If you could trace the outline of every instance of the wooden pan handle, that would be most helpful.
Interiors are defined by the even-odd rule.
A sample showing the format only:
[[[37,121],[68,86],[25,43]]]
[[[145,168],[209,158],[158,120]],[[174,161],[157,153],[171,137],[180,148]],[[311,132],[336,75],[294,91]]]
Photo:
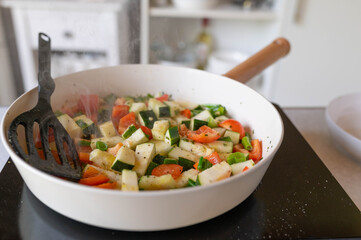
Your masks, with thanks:
[[[266,68],[275,62],[282,57],[287,55],[290,50],[290,43],[284,38],[278,38],[267,46],[231,70],[227,72],[224,76],[225,76],[238,81],[244,83],[261,72]]]

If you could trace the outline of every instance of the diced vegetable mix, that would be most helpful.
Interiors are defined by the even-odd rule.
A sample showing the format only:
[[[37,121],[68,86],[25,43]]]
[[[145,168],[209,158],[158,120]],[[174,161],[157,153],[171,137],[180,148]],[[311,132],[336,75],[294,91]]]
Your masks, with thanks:
[[[83,174],[78,183],[90,186],[124,191],[157,190],[190,187],[210,184],[243,172],[251,168],[262,159],[262,146],[260,140],[252,138],[239,121],[228,118],[225,105],[213,104],[199,105],[191,110],[173,99],[167,94],[155,96],[149,94],[144,97],[117,97],[113,94],[103,97],[93,94],[81,96],[77,105],[71,107],[64,105],[60,111],[56,111],[57,117],[74,140],[83,169]],[[43,157],[40,140],[36,143],[39,155]],[[50,131],[48,139],[55,139]],[[56,147],[51,150],[56,154]]]

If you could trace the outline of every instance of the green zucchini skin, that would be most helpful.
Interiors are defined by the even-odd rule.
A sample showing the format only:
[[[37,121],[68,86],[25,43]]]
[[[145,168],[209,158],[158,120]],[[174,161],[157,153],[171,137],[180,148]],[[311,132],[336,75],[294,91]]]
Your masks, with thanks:
[[[166,141],[169,145],[173,145],[178,143],[180,139],[179,133],[178,131],[178,127],[176,126],[172,127],[170,127],[167,131],[165,137],[165,143]]]
[[[185,171],[193,168],[193,165],[196,163],[190,160],[185,158],[179,157],[178,162],[178,164],[182,166],[183,167],[183,171]]]
[[[153,128],[154,122],[158,120],[158,119],[155,114],[153,110],[144,110],[139,112],[139,119],[142,124],[147,127],[151,129]]]

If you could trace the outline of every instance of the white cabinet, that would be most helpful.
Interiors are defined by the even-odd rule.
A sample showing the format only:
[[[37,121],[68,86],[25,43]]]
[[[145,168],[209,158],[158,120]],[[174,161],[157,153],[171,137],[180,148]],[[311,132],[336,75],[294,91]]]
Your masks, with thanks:
[[[129,39],[128,33],[127,10],[124,5],[125,0],[91,1],[71,1],[67,0],[45,1],[38,0],[30,1],[13,1],[3,1],[2,5],[10,8],[13,22],[19,61],[25,91],[29,90],[37,85],[37,61],[38,33],[43,32],[49,35],[52,40],[51,44],[52,52],[52,75],[55,77],[73,72],[97,67],[117,65],[121,63],[126,63],[128,55],[128,48],[119,46],[124,46],[128,45]]]
[[[170,5],[163,7],[153,7],[148,0],[143,0],[141,4],[141,63],[156,63],[156,58],[152,52],[154,46],[162,45],[174,45],[188,43],[192,43],[197,35],[201,30],[201,18],[210,18],[210,32],[214,38],[215,46],[215,50],[226,50],[237,51],[251,55],[268,44],[274,39],[280,36],[283,15],[285,5],[284,0],[273,0],[273,8],[260,10],[245,10],[229,3],[224,3],[213,9],[204,9],[200,10],[188,9],[179,9]],[[271,67],[263,73],[263,82],[261,87],[257,90],[266,97],[270,96],[270,87],[272,83],[274,75],[274,67]]]

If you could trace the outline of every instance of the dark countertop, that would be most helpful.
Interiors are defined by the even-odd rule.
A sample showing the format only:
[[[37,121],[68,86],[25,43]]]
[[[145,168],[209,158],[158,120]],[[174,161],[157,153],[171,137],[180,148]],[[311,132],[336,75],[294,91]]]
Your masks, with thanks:
[[[313,239],[328,238],[348,238],[361,239],[361,214],[359,210],[333,176],[282,111],[280,110],[285,126],[285,134],[283,143],[266,173],[262,181],[254,193],[242,203],[228,212],[211,220],[192,226],[169,231],[151,232],[136,232],[114,231],[93,227],[68,219],[50,209],[40,202],[29,190],[23,182],[12,162],[7,163],[0,175],[0,239],[134,239],[286,239],[309,238]]]

